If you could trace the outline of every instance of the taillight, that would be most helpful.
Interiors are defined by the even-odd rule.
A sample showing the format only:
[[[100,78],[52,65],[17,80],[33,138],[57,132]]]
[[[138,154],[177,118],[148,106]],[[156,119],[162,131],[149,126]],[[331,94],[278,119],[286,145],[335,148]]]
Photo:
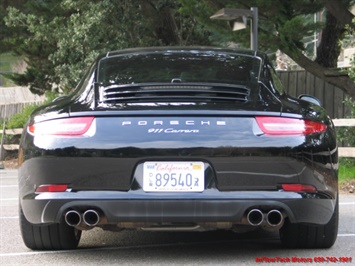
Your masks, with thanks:
[[[71,117],[69,118],[65,118],[46,121],[33,124],[28,127],[28,131],[33,135],[52,135],[73,136],[78,136],[86,134],[94,121],[94,117]]]
[[[36,189],[36,193],[53,192],[63,192],[67,191],[68,187],[68,185],[66,184],[44,184],[46,185],[41,185]]]
[[[314,186],[305,184],[282,184],[281,186],[284,191],[297,192],[316,192],[317,190]]]
[[[299,134],[306,135],[316,133],[320,133],[325,131],[327,127],[326,125],[321,123],[308,120],[298,119],[293,118],[275,117],[267,117],[259,116],[255,117],[258,124],[260,128],[265,134],[276,135],[295,135]]]

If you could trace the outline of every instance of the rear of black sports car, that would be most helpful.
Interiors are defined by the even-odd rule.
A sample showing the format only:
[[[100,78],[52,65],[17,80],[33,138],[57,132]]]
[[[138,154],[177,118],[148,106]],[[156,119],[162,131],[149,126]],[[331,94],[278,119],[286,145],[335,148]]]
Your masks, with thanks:
[[[261,53],[228,49],[193,47],[165,47],[161,48],[132,49],[109,53],[98,58],[73,93],[38,109],[33,113],[22,135],[19,157],[21,165],[19,172],[20,222],[24,242],[30,249],[68,249],[77,247],[82,231],[97,227],[112,231],[127,229],[200,231],[222,229],[240,232],[259,228],[280,232],[280,239],[285,246],[299,248],[330,248],[336,240],[338,223],[337,148],[334,127],[325,110],[317,104],[285,94],[267,57]]]

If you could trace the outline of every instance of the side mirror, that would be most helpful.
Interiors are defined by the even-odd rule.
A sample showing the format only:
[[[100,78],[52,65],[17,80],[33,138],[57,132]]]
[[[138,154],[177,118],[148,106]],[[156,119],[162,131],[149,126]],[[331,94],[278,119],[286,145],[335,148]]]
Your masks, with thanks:
[[[319,106],[321,106],[321,103],[319,99],[315,97],[310,95],[303,94],[298,97],[298,98],[305,101],[315,104]]]

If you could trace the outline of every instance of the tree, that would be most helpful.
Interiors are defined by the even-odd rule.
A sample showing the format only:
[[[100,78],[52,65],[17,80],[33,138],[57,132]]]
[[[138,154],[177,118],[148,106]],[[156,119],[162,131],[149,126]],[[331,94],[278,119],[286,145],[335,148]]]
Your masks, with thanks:
[[[244,8],[259,7],[259,49],[267,52],[281,50],[309,72],[342,89],[351,96],[355,96],[355,84],[348,76],[334,69],[339,53],[338,41],[343,38],[344,26],[348,24],[355,27],[350,21],[354,16],[349,11],[349,7],[355,4],[355,0],[220,0],[137,0],[133,1],[121,0],[46,0],[10,1],[0,0],[0,15],[5,14],[6,25],[2,24],[0,30],[0,52],[9,51],[24,56],[28,64],[27,71],[23,74],[14,74],[9,77],[21,85],[29,85],[32,91],[39,93],[55,88],[65,91],[72,91],[83,72],[100,53],[129,47],[167,45],[228,45],[232,42],[244,47],[250,47],[250,39],[248,30],[232,32],[226,22],[210,20],[210,16],[223,7]],[[304,54],[305,47],[303,41],[304,37],[323,29],[322,40],[318,48],[317,58],[313,61]],[[324,9],[327,8],[327,12],[325,24],[312,22],[306,17]]]
[[[355,16],[347,9],[355,4],[355,0],[296,0],[290,1],[276,0],[180,0],[183,6],[182,11],[193,16],[203,25],[209,30],[225,42],[233,42],[241,44],[245,47],[250,47],[249,42],[248,31],[231,32],[227,24],[222,21],[212,21],[208,18],[220,9],[226,7],[251,9],[249,7],[256,6],[259,10],[259,49],[267,51],[279,49],[290,57],[299,65],[316,76],[338,87],[351,96],[355,97],[355,84],[348,76],[339,71],[334,69],[340,50],[338,46],[338,41],[344,37],[344,29],[346,24],[351,24],[351,19]],[[323,37],[318,47],[317,59],[313,61],[304,54],[305,47],[302,40],[304,36],[308,36],[323,29]],[[325,25],[318,23],[313,23],[306,19],[306,15],[311,15],[324,9],[324,7],[328,8]]]
[[[5,75],[19,85],[31,85],[31,91],[38,94],[43,94],[46,88],[59,81],[55,76],[53,65],[49,59],[50,52],[55,49],[56,45],[54,40],[48,34],[47,38],[41,38],[41,34],[49,22],[55,15],[52,10],[58,11],[57,7],[58,5],[55,0],[49,0],[41,2],[35,1],[22,1],[15,5],[9,1],[4,1],[2,7],[7,9],[7,13],[4,19],[6,31],[1,32],[0,53],[7,52],[11,52],[22,57],[26,57],[27,66],[27,71],[23,74]]]
[[[143,0],[132,1],[120,0],[96,0],[92,1],[80,0],[48,0],[44,1],[34,0],[29,0],[19,8],[9,6],[5,20],[7,29],[12,31],[10,35],[4,36],[0,44],[5,44],[14,53],[25,56],[28,64],[27,71],[23,74],[14,74],[7,76],[18,84],[23,85],[30,85],[30,89],[35,93],[41,94],[54,88],[67,92],[71,91],[76,85],[83,73],[99,54],[112,50],[141,46],[175,45],[208,44],[207,35],[203,35],[200,31],[196,31],[196,21],[185,15],[178,13],[179,4],[172,0],[153,0],[149,1]]]
[[[347,47],[355,47],[355,28],[353,27],[355,24],[355,18],[353,18],[352,23],[348,25],[345,26],[346,32],[346,38],[340,42],[340,46]],[[351,61],[351,67],[347,69],[347,73],[351,79],[355,82],[355,54],[353,54]],[[355,109],[355,102],[354,105],[354,111]],[[354,114],[355,116],[355,111]]]
[[[332,0],[323,0],[323,2],[327,10],[344,26],[349,25],[349,27],[353,30],[355,30],[355,25],[353,19],[354,19],[354,15],[349,11],[349,7],[350,7],[354,6],[355,2],[352,0],[340,0],[336,1]]]
[[[337,137],[339,142],[342,142],[349,146],[354,147],[355,145],[355,127],[342,127],[337,130]],[[340,43],[342,46],[355,47],[355,27],[351,27],[355,25],[355,17],[350,25],[346,25],[346,35],[349,37]],[[344,102],[348,107],[350,111],[348,118],[355,118],[355,98],[347,98]],[[351,63],[351,67],[346,70],[350,78],[355,82],[355,55],[354,53]],[[343,158],[342,163],[352,165],[350,166],[355,166],[355,158]]]
[[[12,29],[7,28],[3,19],[6,15],[6,10],[9,6],[13,6],[18,8],[25,5],[26,0],[0,0],[0,35],[1,39],[2,39],[9,35],[13,34],[15,33],[10,30]],[[2,52],[5,52],[7,51],[12,48],[4,45],[6,44],[1,42],[1,48]]]

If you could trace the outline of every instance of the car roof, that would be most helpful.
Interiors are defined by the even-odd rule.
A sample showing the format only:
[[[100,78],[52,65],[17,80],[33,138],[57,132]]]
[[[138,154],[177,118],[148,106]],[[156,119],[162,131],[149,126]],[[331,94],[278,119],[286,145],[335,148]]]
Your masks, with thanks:
[[[209,52],[215,52],[228,53],[239,54],[249,56],[258,57],[264,59],[265,55],[264,53],[257,51],[250,50],[244,49],[224,48],[220,47],[195,46],[162,46],[158,47],[145,47],[131,48],[114,51],[111,51],[105,54],[102,54],[98,59],[106,58],[111,57],[127,54],[139,54],[154,53],[177,52],[189,52],[196,51],[204,53]]]

